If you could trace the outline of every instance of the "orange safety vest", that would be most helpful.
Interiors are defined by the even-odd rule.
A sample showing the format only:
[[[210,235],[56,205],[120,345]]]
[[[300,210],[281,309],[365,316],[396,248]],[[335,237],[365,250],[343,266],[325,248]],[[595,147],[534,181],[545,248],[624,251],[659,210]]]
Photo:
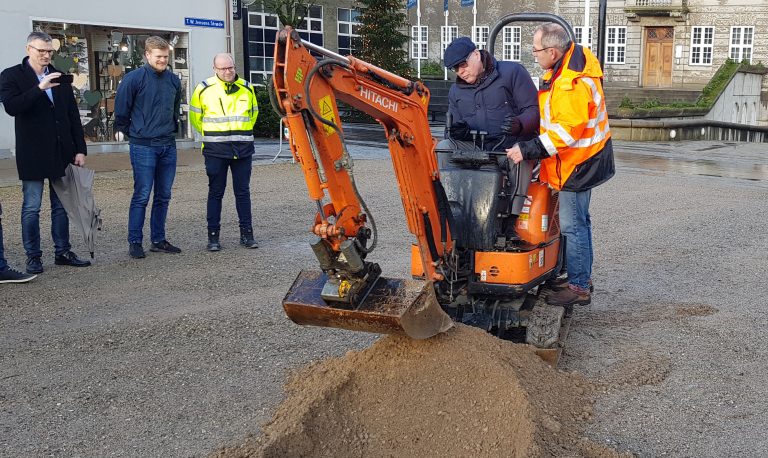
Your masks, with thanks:
[[[561,190],[579,165],[601,152],[611,136],[601,80],[603,74],[598,61],[589,49],[573,44],[564,56],[559,72],[553,76],[550,69],[542,79],[550,82],[548,89],[541,89],[538,94],[541,123],[539,139],[549,155],[541,164],[540,179],[557,190]]]

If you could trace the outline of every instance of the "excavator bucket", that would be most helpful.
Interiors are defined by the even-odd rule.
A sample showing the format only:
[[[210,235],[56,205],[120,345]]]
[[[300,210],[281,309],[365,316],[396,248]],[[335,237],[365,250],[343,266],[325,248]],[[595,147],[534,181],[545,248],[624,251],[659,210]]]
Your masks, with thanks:
[[[349,308],[341,308],[321,298],[321,293],[327,277],[322,271],[300,271],[300,273],[283,300],[284,309],[289,318],[297,324],[339,328],[351,330],[387,334],[403,334],[415,339],[425,339],[446,331],[453,326],[453,321],[443,310],[438,302],[432,282],[424,282],[380,277],[366,297],[358,304]]]

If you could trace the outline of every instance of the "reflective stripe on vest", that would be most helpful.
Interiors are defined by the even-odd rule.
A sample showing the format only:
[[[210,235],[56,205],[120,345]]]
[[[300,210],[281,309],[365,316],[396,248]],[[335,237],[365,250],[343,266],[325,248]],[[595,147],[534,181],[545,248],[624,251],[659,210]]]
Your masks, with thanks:
[[[541,126],[545,131],[539,136],[540,140],[551,157],[558,152],[556,146],[549,134],[554,133],[568,148],[586,148],[598,144],[606,139],[610,130],[607,120],[607,115],[603,104],[603,99],[595,82],[590,77],[583,77],[579,80],[590,86],[592,97],[592,101],[597,108],[597,118],[590,118],[586,124],[586,128],[595,130],[590,137],[575,140],[564,127],[557,123],[551,122],[551,103],[552,91],[548,92],[541,120]]]
[[[246,123],[250,122],[250,117],[246,116],[221,116],[219,117],[203,117],[201,122],[216,123],[243,122]]]
[[[203,142],[209,142],[213,143],[224,142],[250,142],[254,141],[253,135],[233,135],[219,136],[215,136],[203,135]]]

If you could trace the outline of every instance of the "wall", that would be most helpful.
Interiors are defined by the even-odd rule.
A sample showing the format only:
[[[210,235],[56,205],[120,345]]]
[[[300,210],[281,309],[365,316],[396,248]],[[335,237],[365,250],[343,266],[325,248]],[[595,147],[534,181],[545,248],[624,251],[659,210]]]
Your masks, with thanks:
[[[760,97],[763,75],[753,73],[737,72],[717,100],[705,118],[711,120],[750,125],[767,125],[761,114],[762,107]]]
[[[26,36],[32,31],[32,20],[42,20],[112,26],[116,28],[123,27],[154,29],[189,33],[189,68],[191,81],[196,82],[211,76],[211,60],[214,55],[227,49],[226,29],[191,27],[185,26],[184,17],[193,17],[226,21],[226,0],[193,1],[183,0],[164,0],[161,5],[151,0],[132,0],[128,2],[108,2],[93,0],[71,0],[64,2],[26,2],[8,1],[0,2],[0,15],[3,19],[3,26],[0,30],[0,42],[5,43],[0,49],[0,68],[6,68],[19,63],[25,55]],[[0,109],[0,154],[7,153],[14,146],[13,119]]]

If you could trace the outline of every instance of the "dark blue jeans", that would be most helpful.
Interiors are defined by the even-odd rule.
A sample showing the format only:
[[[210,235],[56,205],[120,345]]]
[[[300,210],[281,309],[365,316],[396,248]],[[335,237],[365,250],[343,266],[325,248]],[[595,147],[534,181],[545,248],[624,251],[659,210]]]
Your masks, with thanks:
[[[8,266],[6,258],[4,256],[3,234],[2,225],[2,206],[0,203],[0,271],[4,270]]]
[[[153,197],[150,220],[150,230],[151,242],[156,243],[166,239],[165,226],[169,202],[171,198],[171,191],[175,176],[177,155],[175,144],[163,146],[147,146],[130,144],[130,159],[133,170],[134,186],[134,192],[130,204],[128,222],[128,243],[143,243],[143,231],[146,209],[150,195],[153,191]]]
[[[579,192],[560,191],[559,196],[559,219],[562,233],[566,238],[565,256],[569,283],[587,291],[591,279],[593,259],[592,231],[591,218],[589,212],[589,208],[591,197],[591,190]]]
[[[252,170],[252,156],[239,159],[227,159],[205,156],[205,163],[206,171],[209,181],[209,189],[207,203],[207,222],[209,231],[219,231],[222,207],[222,200],[226,187],[228,169],[231,169],[233,189],[240,228],[252,231],[252,217],[250,193],[250,181]]]
[[[44,184],[44,180],[22,180],[23,202],[21,212],[22,234],[23,245],[28,258],[42,256],[39,218]],[[54,244],[56,255],[61,255],[70,250],[71,246],[69,242],[69,222],[66,212],[49,180],[49,189],[51,209],[51,233]]]

